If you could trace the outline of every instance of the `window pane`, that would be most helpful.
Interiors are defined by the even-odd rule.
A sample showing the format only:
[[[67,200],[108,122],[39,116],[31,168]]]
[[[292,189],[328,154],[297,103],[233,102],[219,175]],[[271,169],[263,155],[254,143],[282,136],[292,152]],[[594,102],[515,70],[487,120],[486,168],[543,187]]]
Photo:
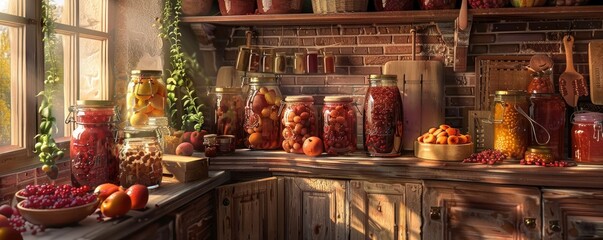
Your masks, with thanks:
[[[103,26],[104,19],[105,15],[105,9],[106,1],[102,0],[80,0],[79,5],[79,27],[100,31],[104,31]]]
[[[80,38],[79,59],[80,68],[79,83],[79,99],[86,100],[102,100],[102,89],[106,88],[103,84],[107,81],[102,81],[103,73],[102,75],[103,57],[103,41],[84,38]]]
[[[69,14],[69,3],[72,1],[66,0],[50,0],[50,3],[52,7],[54,7],[53,11],[54,13],[55,21],[59,23],[73,25]]]
[[[0,12],[8,14],[22,16],[22,11],[20,11],[22,2],[21,0],[0,0]]]
[[[11,46],[10,41],[9,28],[5,26],[0,26],[0,146],[4,146],[11,145],[11,75]]]
[[[65,104],[66,96],[68,91],[65,91],[65,60],[69,58],[68,56],[69,54],[68,48],[69,36],[58,34],[56,36],[56,44],[52,50],[53,54],[52,56],[44,56],[48,60],[52,58],[56,61],[56,66],[51,66],[47,60],[45,63],[45,70],[47,71],[52,68],[56,68],[59,76],[60,80],[55,86],[53,97],[53,104],[51,109],[53,115],[56,119],[56,125],[58,129],[58,132],[54,133],[53,137],[61,137],[65,136],[64,132],[65,124],[62,123],[65,119]],[[44,48],[48,47],[46,44]]]

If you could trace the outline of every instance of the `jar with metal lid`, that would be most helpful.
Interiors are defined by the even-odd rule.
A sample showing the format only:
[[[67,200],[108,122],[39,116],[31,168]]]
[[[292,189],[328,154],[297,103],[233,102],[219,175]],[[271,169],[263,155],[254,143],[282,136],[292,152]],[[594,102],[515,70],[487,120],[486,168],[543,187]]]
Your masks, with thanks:
[[[529,108],[528,96],[525,91],[517,90],[510,90],[508,91],[496,91],[495,94],[493,111],[494,129],[494,149],[499,150],[507,156],[513,159],[519,159],[523,158],[526,149],[530,141],[528,116],[526,112]]]
[[[364,144],[370,156],[379,156],[390,157],[399,156],[401,152],[401,139],[403,131],[403,124],[401,96],[397,84],[397,79],[396,75],[370,75],[370,83],[365,97],[363,118],[364,120]]]
[[[116,121],[116,108],[113,102],[109,101],[91,100],[78,100],[76,106],[69,107],[70,112],[65,123],[75,122],[76,126],[71,135],[70,148],[71,182],[75,186],[81,186],[86,185],[92,188],[104,183],[118,183],[119,165],[119,161],[117,155],[115,138],[116,134],[116,130],[114,125]]]
[[[531,94],[530,99],[532,104],[530,113],[531,117],[534,121],[542,126],[542,128],[535,128],[535,134],[532,138],[531,145],[545,145],[550,147],[555,159],[561,159],[563,155],[566,114],[566,107],[565,102],[559,94]]]
[[[550,75],[539,74],[535,74],[529,84],[527,89],[528,93],[536,94],[541,93],[546,93],[551,94],[555,93],[554,88]]]
[[[574,114],[571,131],[572,135],[571,139],[572,141],[572,151],[574,160],[578,162],[584,162],[592,164],[603,164],[603,113],[593,112],[582,112]]]
[[[315,99],[311,96],[289,96],[285,98],[285,106],[283,110],[281,123],[282,129],[281,133],[283,138],[282,145],[285,152],[303,154],[303,150],[302,147],[305,140],[312,136],[317,136],[317,121],[316,110],[313,104]]]
[[[278,86],[277,78],[273,75],[271,76],[251,77],[249,81],[249,89],[248,96],[246,101],[244,126],[246,133],[246,142],[251,149],[259,149],[264,150],[280,148],[280,128],[279,109],[281,104],[282,96]]]
[[[149,126],[153,126],[157,128],[157,133],[158,141],[161,147],[164,154],[175,154],[176,149],[178,145],[182,142],[181,136],[179,136],[173,128],[169,127],[169,122],[167,117],[150,117],[148,124]]]
[[[287,65],[286,63],[287,59],[286,54],[285,52],[277,52],[275,57],[274,60],[274,73],[286,73],[286,69]]]
[[[146,126],[141,127],[127,127],[124,131],[125,137],[124,144],[119,153],[120,165],[120,173],[119,178],[121,186],[126,188],[136,184],[144,185],[151,189],[157,188],[161,183],[163,171],[162,163],[163,153],[157,137],[156,127]]]
[[[306,72],[305,55],[304,53],[295,53],[294,56],[293,73],[296,74],[303,74]]]
[[[233,143],[237,147],[244,147],[245,131],[243,128],[243,124],[245,117],[245,99],[241,88],[221,88],[219,87],[215,89],[216,99],[215,118],[216,116],[217,134],[220,135],[231,135],[236,136]]]
[[[217,134],[208,134],[204,136],[203,144],[204,146],[204,153],[206,157],[216,157],[218,152]]]
[[[131,81],[129,82],[126,97],[127,124],[131,126],[143,126],[148,124],[149,117],[161,117],[165,116],[166,101],[167,91],[166,86],[162,79],[162,72],[153,70],[131,70]]]
[[[324,73],[326,74],[330,74],[335,73],[335,63],[334,59],[333,52],[324,52],[323,57],[323,63]]]
[[[235,144],[235,137],[232,135],[220,135],[216,137],[217,149],[218,153],[221,154],[229,154],[234,153],[236,149]]]
[[[525,162],[529,164],[534,163],[549,163],[554,161],[558,158],[555,158],[551,148],[546,146],[529,146],[525,152],[524,157]]]
[[[306,73],[311,73],[309,74],[317,73],[318,71],[318,51],[314,50],[309,50],[306,55],[306,65],[305,63],[306,69]]]
[[[322,110],[323,122],[323,136],[322,136],[325,152],[329,155],[342,155],[354,152],[357,147],[356,112],[352,97],[340,96],[326,96],[324,99],[324,105]]]

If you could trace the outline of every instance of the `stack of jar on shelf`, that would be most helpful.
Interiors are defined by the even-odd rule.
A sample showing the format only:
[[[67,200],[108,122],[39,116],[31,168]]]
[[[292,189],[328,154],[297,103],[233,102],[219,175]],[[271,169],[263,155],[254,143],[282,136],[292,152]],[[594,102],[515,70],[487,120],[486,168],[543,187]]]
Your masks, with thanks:
[[[264,73],[287,74],[315,74],[319,73],[330,74],[335,73],[335,59],[332,52],[325,51],[311,50],[289,54],[285,52],[277,52],[272,48],[249,46],[251,47],[243,47],[239,48],[236,64],[235,68],[240,71],[244,71],[250,73]]]

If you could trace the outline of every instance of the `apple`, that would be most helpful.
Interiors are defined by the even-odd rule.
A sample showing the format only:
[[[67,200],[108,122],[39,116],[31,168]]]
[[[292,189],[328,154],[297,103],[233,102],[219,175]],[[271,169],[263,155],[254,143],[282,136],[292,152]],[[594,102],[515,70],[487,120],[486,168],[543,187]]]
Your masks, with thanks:
[[[323,143],[321,139],[317,137],[313,136],[306,139],[303,144],[302,149],[305,155],[315,157],[320,155],[323,151]]]
[[[2,215],[6,217],[6,218],[10,218],[13,214],[13,209],[10,205],[4,204],[0,206],[0,215]]]
[[[204,149],[203,140],[204,142],[204,137],[207,133],[207,131],[206,130],[202,130],[200,131],[196,131],[191,133],[190,140],[195,150],[199,151],[203,151]]]
[[[184,132],[182,136],[182,142],[190,142],[190,139],[192,132]]]
[[[149,192],[147,187],[143,185],[140,184],[136,184],[131,186],[126,190],[126,195],[130,196],[131,202],[131,209],[141,209],[145,208],[148,201],[149,196]]]
[[[194,151],[194,148],[192,144],[188,142],[183,142],[179,144],[176,149],[176,155],[187,156],[192,156]]]

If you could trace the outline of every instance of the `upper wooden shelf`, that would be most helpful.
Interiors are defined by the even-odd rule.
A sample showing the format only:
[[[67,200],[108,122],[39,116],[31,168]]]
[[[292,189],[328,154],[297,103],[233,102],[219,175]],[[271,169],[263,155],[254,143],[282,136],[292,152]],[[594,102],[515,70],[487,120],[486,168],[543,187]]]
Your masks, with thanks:
[[[292,14],[254,15],[218,16],[194,16],[182,17],[182,22],[187,23],[206,23],[220,25],[238,26],[297,25],[361,24],[414,23],[444,22],[453,21],[458,17],[459,11],[457,8],[452,10],[421,10],[389,12],[365,12],[330,14],[314,14],[310,13]],[[473,18],[482,20],[495,19],[513,20],[518,19],[574,19],[603,18],[603,6],[572,6],[568,7],[547,7],[513,8],[477,9],[470,9],[469,13]]]

